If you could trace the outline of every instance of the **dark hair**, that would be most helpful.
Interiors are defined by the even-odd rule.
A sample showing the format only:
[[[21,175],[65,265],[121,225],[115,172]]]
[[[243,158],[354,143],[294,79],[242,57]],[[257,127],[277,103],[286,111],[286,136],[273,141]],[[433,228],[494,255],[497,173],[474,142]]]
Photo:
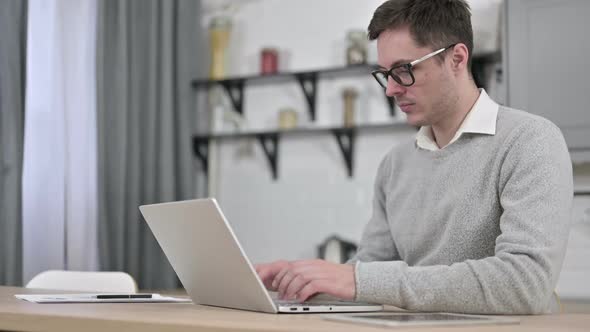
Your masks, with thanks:
[[[368,27],[368,39],[376,40],[383,31],[397,28],[408,27],[412,37],[419,47],[429,46],[434,50],[458,43],[464,43],[469,51],[468,68],[471,68],[473,44],[473,32],[471,22],[471,14],[469,4],[464,0],[388,0],[378,7],[375,11]]]

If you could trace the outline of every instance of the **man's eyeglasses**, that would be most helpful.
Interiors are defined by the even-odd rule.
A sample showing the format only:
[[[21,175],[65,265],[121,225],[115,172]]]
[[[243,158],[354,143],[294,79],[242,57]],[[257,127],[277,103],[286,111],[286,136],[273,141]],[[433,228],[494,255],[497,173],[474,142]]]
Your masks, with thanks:
[[[388,70],[376,70],[371,73],[374,77],[383,88],[387,88],[388,78],[391,77],[394,81],[403,86],[408,87],[415,83],[415,79],[412,70],[412,68],[418,64],[435,56],[456,45],[457,44],[453,44],[446,47],[437,50],[409,63],[397,65],[393,67]]]

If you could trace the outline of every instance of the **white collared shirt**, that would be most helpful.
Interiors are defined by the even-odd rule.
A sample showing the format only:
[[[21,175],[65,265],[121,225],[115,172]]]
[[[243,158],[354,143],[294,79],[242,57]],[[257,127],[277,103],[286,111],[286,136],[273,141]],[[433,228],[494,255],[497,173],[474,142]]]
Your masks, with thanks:
[[[441,149],[443,149],[456,141],[464,133],[474,133],[491,135],[495,135],[496,131],[496,122],[499,105],[490,98],[484,89],[480,89],[480,95],[470,111],[466,116],[461,125],[450,142]],[[416,136],[416,143],[420,148],[431,151],[435,151],[440,150],[434,139],[430,125],[421,127]]]

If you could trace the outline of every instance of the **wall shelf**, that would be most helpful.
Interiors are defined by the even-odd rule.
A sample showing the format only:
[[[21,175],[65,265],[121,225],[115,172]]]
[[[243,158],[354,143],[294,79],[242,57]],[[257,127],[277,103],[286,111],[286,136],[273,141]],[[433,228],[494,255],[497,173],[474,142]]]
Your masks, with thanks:
[[[283,72],[275,74],[263,75],[256,75],[230,78],[219,80],[197,79],[192,81],[191,84],[194,88],[209,87],[217,85],[223,87],[231,101],[235,111],[242,115],[244,112],[244,91],[246,84],[261,85],[270,85],[287,82],[294,81],[298,82],[301,88],[307,103],[311,121],[315,121],[316,117],[316,97],[318,88],[317,83],[319,79],[332,79],[340,77],[370,76],[371,71],[377,68],[377,65],[362,64],[340,67],[336,67],[327,69],[293,72]],[[385,96],[388,103],[391,117],[395,115],[395,104],[393,99]]]
[[[305,135],[320,133],[328,133],[334,136],[342,155],[349,177],[353,177],[354,169],[354,157],[356,136],[361,131],[394,128],[413,128],[405,123],[389,123],[385,124],[370,124],[351,127],[316,127],[254,132],[240,132],[216,134],[193,135],[193,151],[202,164],[204,171],[208,173],[209,143],[213,141],[233,139],[252,138],[256,139],[262,147],[271,170],[273,179],[278,179],[278,173],[277,169],[280,139],[284,136]],[[222,86],[230,99],[235,111],[243,116],[244,110],[244,90],[247,85],[273,85],[286,82],[297,82],[300,86],[307,103],[311,121],[316,121],[316,99],[319,79],[333,79],[341,77],[369,76],[372,71],[379,67],[374,64],[357,65],[305,71],[291,72],[283,72],[266,75],[255,75],[229,78],[218,80],[196,79],[191,82],[192,88],[205,88],[215,86]],[[501,52],[493,52],[474,55],[472,61],[472,71],[477,85],[484,88],[484,65],[501,61]],[[395,100],[384,95],[392,118],[395,114]]]
[[[351,127],[321,127],[299,128],[288,130],[257,131],[215,134],[193,135],[193,150],[196,156],[201,162],[202,166],[206,173],[208,172],[208,150],[210,141],[232,140],[249,138],[253,138],[257,140],[261,146],[265,154],[274,180],[278,179],[278,171],[277,167],[278,163],[279,145],[280,139],[284,136],[308,136],[314,134],[330,134],[334,136],[341,152],[349,177],[352,177],[354,172],[354,150],[357,134],[364,131],[370,131],[392,129],[415,129],[404,123],[387,123],[385,124],[368,124]]]
[[[369,75],[371,71],[379,67],[375,64],[360,64],[347,66],[305,71],[289,72],[280,72],[275,74],[263,75],[256,75],[228,78],[219,80],[201,79],[192,80],[191,85],[195,88],[209,87],[217,85],[223,87],[227,94],[236,112],[243,115],[244,111],[244,91],[246,84],[261,85],[270,85],[292,81],[297,81],[301,88],[307,103],[311,121],[315,121],[316,117],[316,97],[318,88],[317,83],[319,79],[332,79],[340,77],[349,77]],[[501,61],[501,52],[475,54],[472,59],[472,71],[476,82],[478,86],[484,86],[484,66],[487,64]],[[395,103],[393,99],[385,96],[392,118],[395,114]]]

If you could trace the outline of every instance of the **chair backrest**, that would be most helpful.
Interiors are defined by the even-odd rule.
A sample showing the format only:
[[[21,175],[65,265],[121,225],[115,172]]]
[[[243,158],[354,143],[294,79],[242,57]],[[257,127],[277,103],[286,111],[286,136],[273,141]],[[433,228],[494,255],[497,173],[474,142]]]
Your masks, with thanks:
[[[71,291],[96,292],[115,293],[137,293],[137,285],[134,279],[129,274],[122,272],[97,272],[75,271],[49,270],[40,273],[27,283],[26,288],[47,289]]]

